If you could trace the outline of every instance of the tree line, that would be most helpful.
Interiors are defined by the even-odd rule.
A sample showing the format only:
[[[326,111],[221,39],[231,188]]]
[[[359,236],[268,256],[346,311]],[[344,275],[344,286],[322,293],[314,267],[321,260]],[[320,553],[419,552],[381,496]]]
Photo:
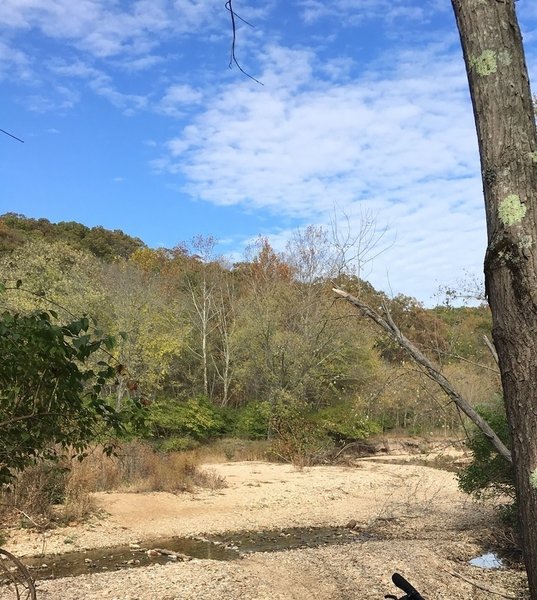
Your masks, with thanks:
[[[481,338],[490,334],[490,313],[485,306],[458,308],[445,304],[429,309],[410,297],[389,298],[350,271],[334,266],[338,259],[329,235],[321,228],[311,227],[295,235],[283,253],[276,252],[265,238],[259,238],[241,262],[230,264],[215,254],[216,240],[203,236],[170,249],[153,249],[123,233],[71,223],[53,223],[12,214],[0,216],[0,273],[6,289],[0,297],[3,308],[24,313],[53,308],[63,323],[87,315],[97,333],[114,337],[112,355],[129,373],[107,390],[116,408],[133,398],[145,402],[149,412],[149,436],[181,448],[206,437],[228,433],[254,437],[282,434],[294,417],[307,415],[338,443],[393,429],[421,432],[455,431],[461,427],[461,416],[437,388],[412,365],[403,351],[387,336],[335,298],[331,290],[335,283],[374,306],[386,305],[402,330],[425,354],[435,360],[475,404],[492,403],[499,389],[493,361]],[[348,428],[343,425],[354,415]]]

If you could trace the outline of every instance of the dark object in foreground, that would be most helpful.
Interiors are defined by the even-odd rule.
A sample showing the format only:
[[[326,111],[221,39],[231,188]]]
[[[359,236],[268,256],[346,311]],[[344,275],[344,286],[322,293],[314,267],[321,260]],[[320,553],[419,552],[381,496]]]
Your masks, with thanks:
[[[0,591],[6,589],[13,594],[13,598],[17,600],[36,600],[36,592],[33,579],[25,565],[15,556],[9,552],[0,548]]]
[[[395,585],[406,593],[399,599],[394,595],[389,594],[384,597],[389,598],[395,600],[425,600],[418,591],[402,576],[398,573],[394,573],[392,576],[392,580]]]

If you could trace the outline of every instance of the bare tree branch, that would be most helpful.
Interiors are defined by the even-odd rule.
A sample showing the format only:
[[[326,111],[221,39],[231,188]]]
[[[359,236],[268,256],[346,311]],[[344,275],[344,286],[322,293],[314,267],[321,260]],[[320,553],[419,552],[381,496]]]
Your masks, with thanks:
[[[229,11],[231,17],[232,29],[232,39],[230,55],[229,68],[231,69],[234,63],[242,73],[257,83],[263,86],[264,84],[244,70],[238,61],[236,57],[235,51],[236,43],[236,23],[235,18],[237,18],[249,26],[253,28],[254,26],[250,23],[238,15],[234,10],[232,4],[232,0],[227,0],[225,4],[225,8]]]
[[[0,428],[4,428],[13,424],[14,423],[26,420],[32,419],[36,419],[48,416],[64,416],[64,413],[52,412],[41,412],[39,413],[34,413],[10,418],[0,422]]]
[[[24,143],[24,141],[16,136],[0,128],[0,132],[1,132],[14,139],[22,143]]]
[[[493,344],[485,334],[483,337],[484,341],[492,355],[497,365],[499,364],[499,359],[497,351],[494,345]]]
[[[419,351],[417,347],[408,340],[394,322],[388,309],[384,305],[384,317],[379,314],[363,302],[338,287],[334,287],[333,291],[355,307],[365,316],[371,319],[380,327],[387,332],[394,341],[400,345],[423,370],[427,376],[438,384],[451,399],[470,419],[483,433],[491,442],[500,455],[504,457],[508,462],[512,463],[511,453],[488,424],[463,397],[452,385],[449,381],[430,360]]]

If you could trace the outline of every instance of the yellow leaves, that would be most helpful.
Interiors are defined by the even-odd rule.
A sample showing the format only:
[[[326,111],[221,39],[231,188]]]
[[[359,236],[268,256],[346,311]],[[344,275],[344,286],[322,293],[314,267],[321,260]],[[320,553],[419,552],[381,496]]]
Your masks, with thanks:
[[[147,273],[159,273],[166,263],[166,258],[164,250],[160,249],[140,248],[130,256],[130,261],[134,263]]]
[[[51,308],[50,301],[55,302],[72,314],[90,314],[94,317],[99,308],[104,302],[105,294],[99,282],[100,267],[97,259],[85,252],[78,250],[63,242],[49,243],[39,240],[33,240],[14,250],[11,254],[0,259],[0,270],[4,278],[13,282],[21,279],[23,288],[33,293],[19,291],[6,295],[6,299],[12,308],[26,311],[38,308]]]

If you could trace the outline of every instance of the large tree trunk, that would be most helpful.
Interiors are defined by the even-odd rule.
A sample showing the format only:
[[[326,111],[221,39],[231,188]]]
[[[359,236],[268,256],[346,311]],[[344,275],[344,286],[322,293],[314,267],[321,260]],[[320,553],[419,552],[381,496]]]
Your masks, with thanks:
[[[537,279],[537,141],[532,101],[521,36],[516,16],[514,0],[452,0],[462,43],[472,99],[479,143],[487,219],[488,245],[485,261],[486,290],[493,317],[493,339],[498,352],[504,396],[512,438],[518,500],[526,567],[532,600],[537,600]]]

